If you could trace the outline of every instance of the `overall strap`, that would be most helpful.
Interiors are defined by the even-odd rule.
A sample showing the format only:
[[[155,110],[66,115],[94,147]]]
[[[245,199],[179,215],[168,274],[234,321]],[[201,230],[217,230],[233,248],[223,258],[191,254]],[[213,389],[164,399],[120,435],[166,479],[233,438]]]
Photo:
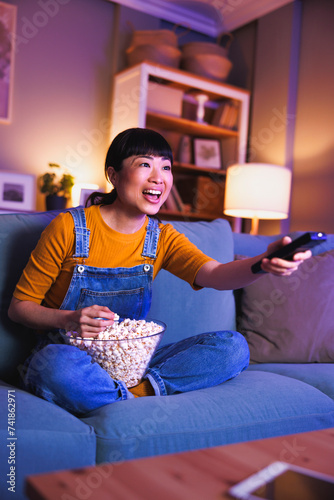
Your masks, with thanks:
[[[156,255],[160,231],[157,220],[150,218],[146,230],[146,235],[142,255],[144,257],[148,257],[156,260]]]
[[[73,218],[75,227],[74,226],[75,240],[75,252],[72,258],[88,258],[89,254],[89,245],[90,231],[86,225],[86,221],[85,212],[83,208],[77,208],[69,210]]]

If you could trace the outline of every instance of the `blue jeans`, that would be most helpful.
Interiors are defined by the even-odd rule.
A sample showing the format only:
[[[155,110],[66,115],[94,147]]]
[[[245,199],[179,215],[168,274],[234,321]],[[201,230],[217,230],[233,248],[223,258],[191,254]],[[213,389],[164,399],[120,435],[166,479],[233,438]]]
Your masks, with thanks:
[[[169,395],[201,389],[220,384],[235,377],[249,365],[249,351],[247,343],[243,336],[237,332],[231,331],[219,331],[194,336],[175,343],[164,346],[159,349],[152,359],[145,378],[149,379],[156,395]],[[81,416],[90,411],[114,402],[134,398],[122,381],[113,380],[97,363],[92,363],[90,355],[73,346],[62,344],[50,344],[34,354],[27,368],[24,382],[27,389],[34,394],[58,405],[76,415]]]

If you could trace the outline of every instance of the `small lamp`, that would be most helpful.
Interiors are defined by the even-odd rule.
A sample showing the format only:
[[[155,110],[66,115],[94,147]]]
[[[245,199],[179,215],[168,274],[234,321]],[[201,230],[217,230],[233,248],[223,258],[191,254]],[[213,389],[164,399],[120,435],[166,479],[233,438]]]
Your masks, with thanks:
[[[231,165],[227,170],[224,205],[224,213],[229,216],[252,219],[251,234],[257,234],[259,219],[284,219],[288,217],[289,210],[291,183],[291,172],[288,168],[271,164],[253,163]]]

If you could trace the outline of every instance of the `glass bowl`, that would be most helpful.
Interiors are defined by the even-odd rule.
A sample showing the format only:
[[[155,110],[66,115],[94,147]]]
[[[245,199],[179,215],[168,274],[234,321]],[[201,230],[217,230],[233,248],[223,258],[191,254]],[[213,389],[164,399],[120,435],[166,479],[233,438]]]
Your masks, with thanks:
[[[155,352],[159,345],[166,330],[166,324],[160,321],[151,319],[141,320],[136,320],[126,319],[119,322],[115,322],[112,327],[108,327],[95,338],[83,338],[76,335],[75,332],[68,332],[62,336],[66,343],[77,347],[82,350],[86,351],[91,357],[93,362],[97,362],[114,380],[120,380],[124,382],[127,387],[132,387],[138,384],[143,377]]]

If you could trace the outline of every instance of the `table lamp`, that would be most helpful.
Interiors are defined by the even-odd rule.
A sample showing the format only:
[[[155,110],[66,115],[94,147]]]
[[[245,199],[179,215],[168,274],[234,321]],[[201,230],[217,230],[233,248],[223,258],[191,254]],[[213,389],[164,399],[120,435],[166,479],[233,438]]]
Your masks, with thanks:
[[[252,219],[251,234],[257,234],[259,219],[284,219],[288,217],[289,210],[291,183],[291,172],[288,168],[276,165],[260,163],[233,164],[227,169],[224,204],[224,213],[229,216]]]

